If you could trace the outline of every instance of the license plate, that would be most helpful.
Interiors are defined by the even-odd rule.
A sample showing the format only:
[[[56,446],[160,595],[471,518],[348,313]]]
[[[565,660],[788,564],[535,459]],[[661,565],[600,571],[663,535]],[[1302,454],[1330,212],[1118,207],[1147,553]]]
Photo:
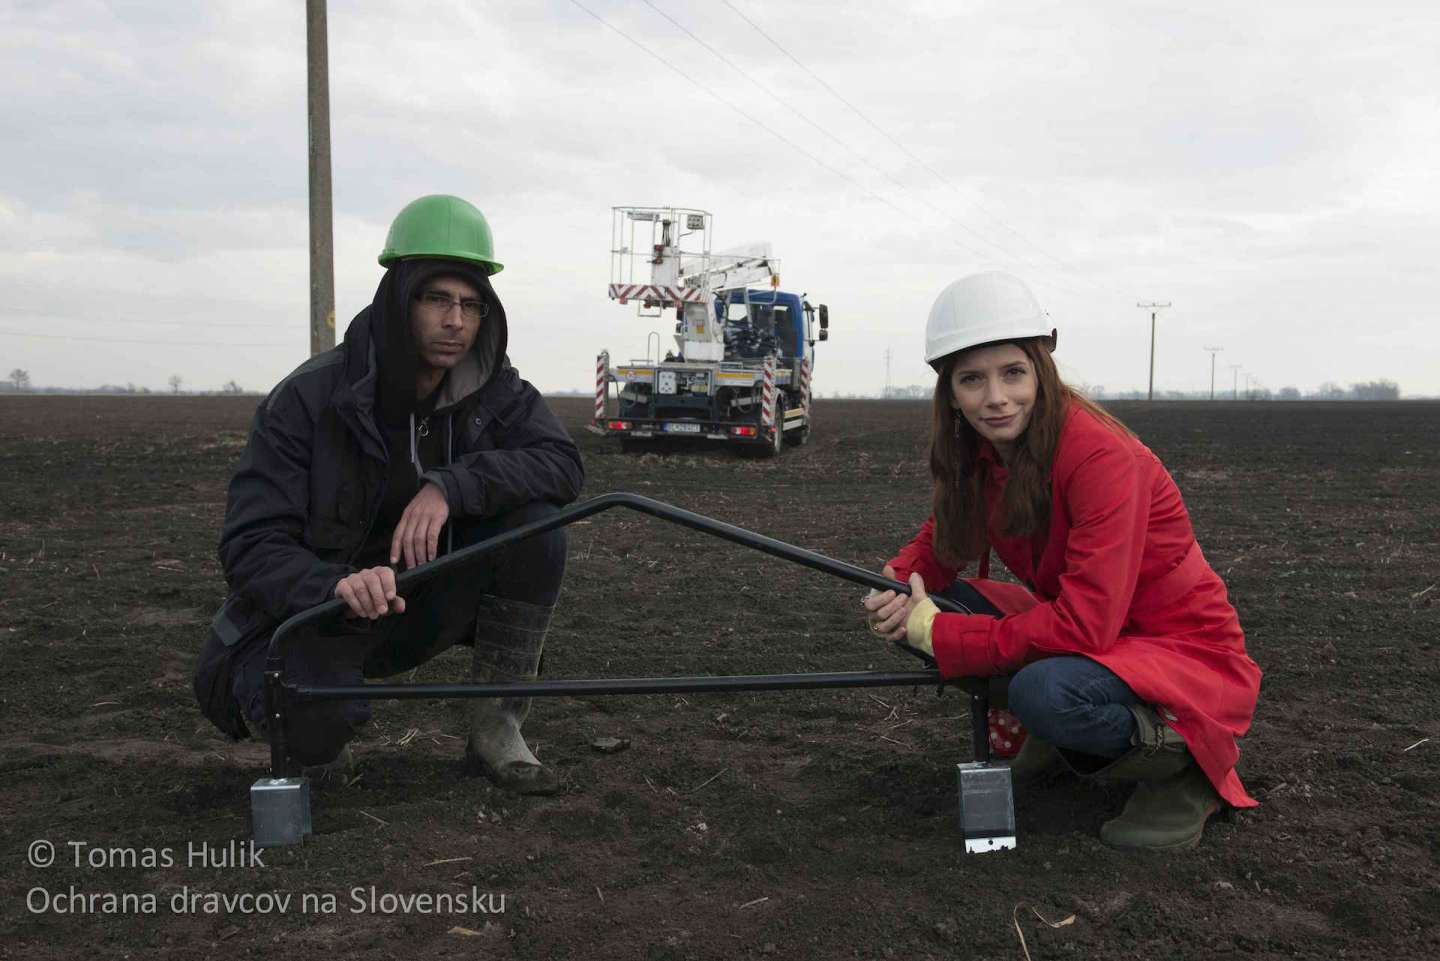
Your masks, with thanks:
[[[664,426],[667,432],[676,433],[701,433],[701,427],[699,424],[689,423],[668,423]]]

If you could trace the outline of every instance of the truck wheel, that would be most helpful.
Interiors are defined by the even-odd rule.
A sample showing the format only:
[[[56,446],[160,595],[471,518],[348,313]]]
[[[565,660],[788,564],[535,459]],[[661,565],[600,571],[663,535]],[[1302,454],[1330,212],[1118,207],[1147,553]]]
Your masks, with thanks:
[[[811,428],[808,423],[801,427],[797,427],[785,433],[785,443],[793,447],[801,447],[808,443]]]
[[[785,403],[783,395],[779,395],[776,400],[775,413],[775,430],[773,442],[762,449],[762,456],[767,459],[778,457],[783,451],[785,442],[784,437],[785,433],[783,429],[785,409]]]

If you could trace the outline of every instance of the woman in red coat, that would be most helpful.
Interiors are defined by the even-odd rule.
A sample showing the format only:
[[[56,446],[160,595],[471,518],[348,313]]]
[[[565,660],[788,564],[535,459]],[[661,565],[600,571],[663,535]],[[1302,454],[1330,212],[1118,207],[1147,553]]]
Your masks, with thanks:
[[[1012,675],[1008,706],[1029,734],[1013,764],[1016,780],[1037,779],[1064,761],[1081,774],[1137,782],[1123,813],[1102,827],[1101,838],[1115,846],[1160,849],[1194,846],[1218,805],[1255,806],[1236,774],[1237,738],[1249,728],[1260,680],[1224,584],[1199,551],[1179,490],[1157,457],[1114,418],[1061,382],[1052,359],[1056,333],[1024,283],[1007,274],[991,272],[964,277],[940,294],[927,325],[927,359],[937,371],[930,458],[934,481],[933,516],[885,568],[887,575],[910,582],[911,594],[876,593],[865,600],[872,631],[930,654],[946,677]],[[1029,590],[985,577],[991,550]],[[941,613],[927,597],[927,584],[965,606],[972,614]],[[977,559],[980,577],[956,580],[958,572]]]

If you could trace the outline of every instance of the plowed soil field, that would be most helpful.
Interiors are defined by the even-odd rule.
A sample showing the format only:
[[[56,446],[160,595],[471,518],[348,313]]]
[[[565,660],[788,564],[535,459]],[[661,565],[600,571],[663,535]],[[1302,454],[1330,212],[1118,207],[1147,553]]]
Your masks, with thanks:
[[[1018,795],[1019,849],[967,857],[956,822],[955,764],[969,756],[965,698],[929,688],[710,695],[549,698],[537,702],[526,732],[565,785],[556,798],[516,799],[462,773],[463,723],[460,702],[383,702],[356,747],[357,771],[314,785],[315,836],[302,846],[247,857],[249,787],[267,766],[263,743],[226,741],[197,713],[189,688],[194,660],[225,587],[214,553],[229,473],[241,449],[255,398],[0,397],[0,959],[257,957],[574,959],[969,958],[1438,958],[1440,947],[1440,404],[1113,404],[1176,476],[1208,558],[1228,583],[1265,681],[1239,770],[1261,807],[1212,822],[1196,851],[1149,857],[1104,848],[1096,829],[1124,803],[1123,789],[1069,779]],[[545,662],[550,678],[912,669],[864,631],[855,586],[637,514],[612,511],[570,528],[567,580]],[[813,441],[770,462],[712,450],[635,454],[584,431],[588,400],[554,401],[587,459],[587,494],[631,490],[875,569],[926,517],[925,408],[921,403],[818,401]],[[457,649],[420,668],[414,681],[463,680],[468,657]],[[597,738],[626,739],[628,750],[600,753]]]

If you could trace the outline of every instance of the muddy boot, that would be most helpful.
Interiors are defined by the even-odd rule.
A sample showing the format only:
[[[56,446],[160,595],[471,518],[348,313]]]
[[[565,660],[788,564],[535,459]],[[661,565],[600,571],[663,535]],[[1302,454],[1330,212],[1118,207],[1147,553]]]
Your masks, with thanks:
[[[1100,833],[1101,840],[1114,847],[1162,851],[1192,848],[1199,844],[1207,819],[1218,810],[1220,802],[1218,794],[1202,770],[1192,761],[1186,768],[1161,780],[1146,780],[1137,784],[1121,815],[1103,824]]]
[[[1032,786],[1041,784],[1050,780],[1065,770],[1065,765],[1058,749],[1051,744],[1032,735],[1027,738],[1017,754],[1008,763],[1012,778],[1012,783],[1017,786]]]
[[[355,768],[355,762],[351,746],[346,743],[341,749],[334,759],[326,763],[302,766],[301,773],[313,782],[322,783],[326,782],[333,778],[339,783],[343,783],[348,775]]]
[[[1191,756],[1183,739],[1147,705],[1132,705],[1138,729],[1132,737],[1133,749],[1091,775],[1097,778],[1138,782],[1121,815],[1103,824],[1099,835],[1105,843],[1126,849],[1172,850],[1197,846],[1207,820],[1219,807],[1219,795]]]
[[[527,697],[481,698],[473,701],[466,755],[467,767],[484,775],[501,788],[523,794],[556,794],[560,784],[554,771],[541,765],[521,736],[521,727],[529,711],[531,699]],[[473,667],[474,680],[481,683],[535,680],[552,608],[486,595],[481,598],[477,617]]]

